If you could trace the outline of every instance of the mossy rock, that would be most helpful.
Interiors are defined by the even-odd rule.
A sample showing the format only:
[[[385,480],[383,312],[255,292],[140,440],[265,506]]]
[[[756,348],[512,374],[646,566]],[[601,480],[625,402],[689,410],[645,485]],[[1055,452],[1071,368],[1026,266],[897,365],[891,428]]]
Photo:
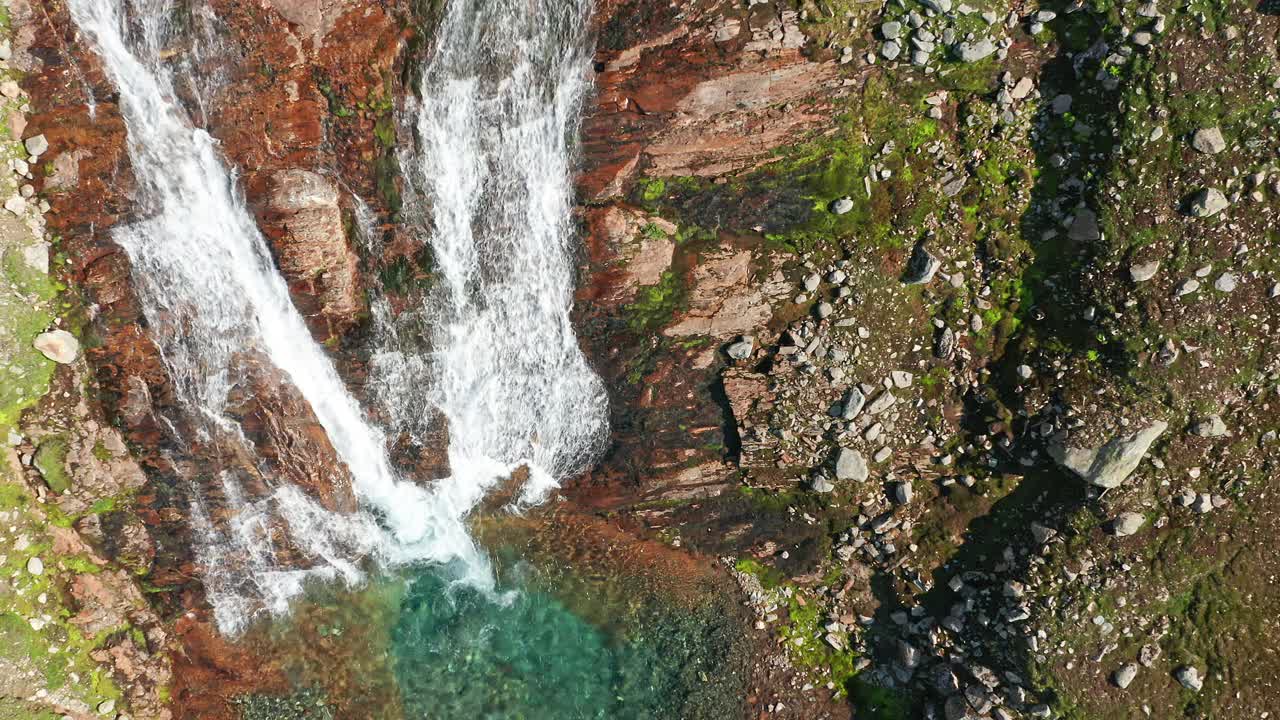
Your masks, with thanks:
[[[41,443],[35,453],[34,464],[50,489],[59,494],[67,492],[71,485],[71,479],[66,469],[65,463],[68,450],[68,442],[64,436],[54,436]]]

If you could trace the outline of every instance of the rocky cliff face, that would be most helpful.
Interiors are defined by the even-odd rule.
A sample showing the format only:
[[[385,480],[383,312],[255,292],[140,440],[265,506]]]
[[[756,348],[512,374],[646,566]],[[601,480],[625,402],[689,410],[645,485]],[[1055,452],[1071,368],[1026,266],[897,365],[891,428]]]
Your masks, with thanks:
[[[163,360],[148,334],[146,321],[131,284],[128,258],[111,237],[112,227],[138,219],[129,201],[133,180],[114,91],[60,2],[34,7],[14,5],[13,66],[20,69],[30,115],[11,115],[11,130],[17,138],[41,133],[49,145],[29,176],[36,198],[46,197],[58,207],[47,218],[61,279],[76,290],[68,302],[92,377],[91,404],[73,419],[30,418],[32,443],[41,448],[42,437],[56,438],[78,491],[57,490],[62,513],[97,524],[96,501],[123,505],[108,527],[76,526],[110,567],[122,564],[145,577],[163,614],[201,607],[185,484],[226,467],[250,477],[250,493],[266,492],[263,474],[277,475],[308,491],[325,506],[341,512],[355,507],[348,474],[305,401],[267,365],[251,355],[241,359],[246,382],[229,407],[257,449],[248,459],[232,444],[192,441],[198,434],[183,422]],[[375,212],[390,213],[396,200],[396,179],[385,167],[396,138],[387,132],[409,31],[404,8],[349,4],[228,2],[212,4],[219,47],[175,47],[172,62],[192,64],[189,102],[242,173],[244,193],[317,340],[335,348],[352,337],[365,317],[364,292],[368,280],[352,247],[352,194],[363,196]],[[105,645],[96,650],[115,658],[124,688],[147,688],[152,695],[129,702],[136,717],[160,717],[155,691],[168,691],[168,669],[158,675]],[[148,605],[126,582],[72,583],[73,598],[85,591],[102,602]],[[137,458],[128,475],[96,458],[114,453]],[[120,428],[101,442],[85,430],[95,422]],[[156,625],[160,638],[141,647],[160,651],[174,646]],[[348,368],[355,378],[363,373],[354,353]],[[140,633],[158,621],[131,620]]]
[[[623,509],[680,545],[735,556],[743,583],[756,588],[784,655],[874,717],[1126,717],[1133,707],[1245,717],[1268,701],[1247,696],[1254,650],[1223,651],[1219,640],[1259,621],[1251,606],[1265,595],[1247,577],[1270,565],[1252,530],[1274,460],[1269,331],[1276,311],[1268,250],[1280,188],[1274,188],[1278,68],[1270,57],[1280,27],[1266,9],[1241,2],[1203,11],[1147,4],[1020,7],[925,2],[900,8],[839,4],[605,3],[599,15],[598,104],[584,126],[583,220],[589,250],[578,304],[585,341],[617,395],[612,452],[571,491],[588,503]]]

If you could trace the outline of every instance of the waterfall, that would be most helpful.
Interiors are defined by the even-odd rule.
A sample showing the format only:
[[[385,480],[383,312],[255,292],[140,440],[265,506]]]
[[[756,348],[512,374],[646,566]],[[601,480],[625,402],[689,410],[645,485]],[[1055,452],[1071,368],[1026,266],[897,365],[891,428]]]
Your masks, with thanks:
[[[607,436],[607,397],[601,379],[588,367],[570,323],[575,243],[571,174],[583,98],[590,86],[589,0],[451,0],[437,32],[435,48],[421,74],[419,105],[411,108],[419,148],[402,163],[410,169],[410,201],[417,192],[430,213],[427,234],[434,260],[437,283],[420,312],[411,312],[407,322],[428,324],[431,340],[431,402],[448,421],[451,482],[482,489],[524,465],[530,472],[520,500],[536,503],[562,479],[585,469]],[[384,396],[398,425],[411,427],[422,417],[408,396],[392,392]],[[380,359],[384,387],[401,377],[409,357],[391,350]]]
[[[296,310],[213,138],[191,120],[175,94],[173,74],[161,60],[174,3],[164,0],[68,0],[74,23],[90,38],[119,94],[119,106],[128,130],[127,146],[137,184],[138,221],[116,228],[112,237],[128,254],[138,295],[181,402],[206,434],[247,444],[227,410],[228,394],[240,380],[246,356],[260,357],[280,371],[308,402],[349,471],[362,512],[346,518],[330,514],[276,477],[270,498],[245,499],[238,478],[223,475],[216,490],[226,503],[231,519],[215,522],[202,497],[208,487],[193,482],[192,524],[199,541],[206,590],[220,628],[234,634],[260,610],[283,611],[306,576],[358,578],[361,559],[369,555],[389,563],[420,561],[453,563],[476,584],[491,582],[486,560],[470,539],[462,519],[476,501],[475,491],[461,483],[439,483],[429,491],[396,477],[390,466],[382,433],[368,422]],[[277,563],[271,528],[284,523],[293,549],[306,557],[304,562]],[[126,4],[132,7],[134,24],[129,26]]]

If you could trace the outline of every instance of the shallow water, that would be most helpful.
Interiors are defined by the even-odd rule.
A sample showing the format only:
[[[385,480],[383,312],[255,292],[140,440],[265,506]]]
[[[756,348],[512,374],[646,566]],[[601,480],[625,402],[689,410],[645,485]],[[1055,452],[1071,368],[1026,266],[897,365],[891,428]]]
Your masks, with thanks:
[[[746,621],[723,579],[709,567],[674,550],[626,536],[596,520],[551,515],[537,519],[505,518],[480,533],[494,551],[499,597],[448,581],[448,573],[432,567],[411,568],[378,578],[356,592],[322,584],[296,602],[291,616],[263,623],[242,641],[260,652],[266,664],[282,668],[291,692],[240,697],[251,705],[299,700],[314,714],[244,713],[245,718],[377,718],[391,720],[459,719],[732,718],[741,716],[748,653]]]

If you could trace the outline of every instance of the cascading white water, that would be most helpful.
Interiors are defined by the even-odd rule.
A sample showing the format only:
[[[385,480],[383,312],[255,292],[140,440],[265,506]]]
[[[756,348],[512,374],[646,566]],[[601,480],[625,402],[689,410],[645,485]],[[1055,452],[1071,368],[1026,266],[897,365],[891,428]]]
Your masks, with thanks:
[[[598,451],[607,433],[607,397],[601,380],[584,361],[570,321],[573,284],[572,167],[582,101],[589,87],[589,0],[451,0],[438,31],[435,49],[422,74],[415,128],[420,146],[416,155],[406,158],[414,185],[431,211],[429,238],[439,282],[423,310],[432,325],[432,402],[449,421],[451,482],[482,489],[522,464],[531,470],[521,500],[536,503],[562,479],[582,470]],[[399,425],[412,427],[421,414],[406,398],[384,392]],[[393,351],[380,358],[385,382],[404,374],[406,357]]]
[[[389,464],[382,434],[369,424],[291,303],[288,292],[211,136],[193,123],[175,96],[173,76],[161,60],[173,7],[172,0],[133,0],[131,28],[125,0],[68,0],[74,22],[91,39],[119,93],[142,219],[114,231],[113,237],[128,253],[146,317],[184,405],[204,419],[205,432],[238,439],[239,427],[225,414],[227,398],[239,378],[237,366],[247,354],[263,357],[281,371],[308,402],[351,474],[359,502],[375,514],[345,518],[327,514],[295,488],[280,484],[269,499],[241,499],[238,479],[223,475],[221,491],[234,517],[216,524],[204,508],[199,487],[194,491],[193,522],[204,539],[200,553],[206,572],[205,585],[221,629],[235,633],[260,609],[282,611],[307,574],[357,578],[359,558],[370,553],[390,562],[416,561],[457,562],[476,584],[489,583],[488,563],[467,534],[463,519],[480,495],[464,483],[442,483],[428,491],[396,477]],[[293,546],[307,556],[308,567],[279,567],[269,543],[271,517],[285,521]]]

